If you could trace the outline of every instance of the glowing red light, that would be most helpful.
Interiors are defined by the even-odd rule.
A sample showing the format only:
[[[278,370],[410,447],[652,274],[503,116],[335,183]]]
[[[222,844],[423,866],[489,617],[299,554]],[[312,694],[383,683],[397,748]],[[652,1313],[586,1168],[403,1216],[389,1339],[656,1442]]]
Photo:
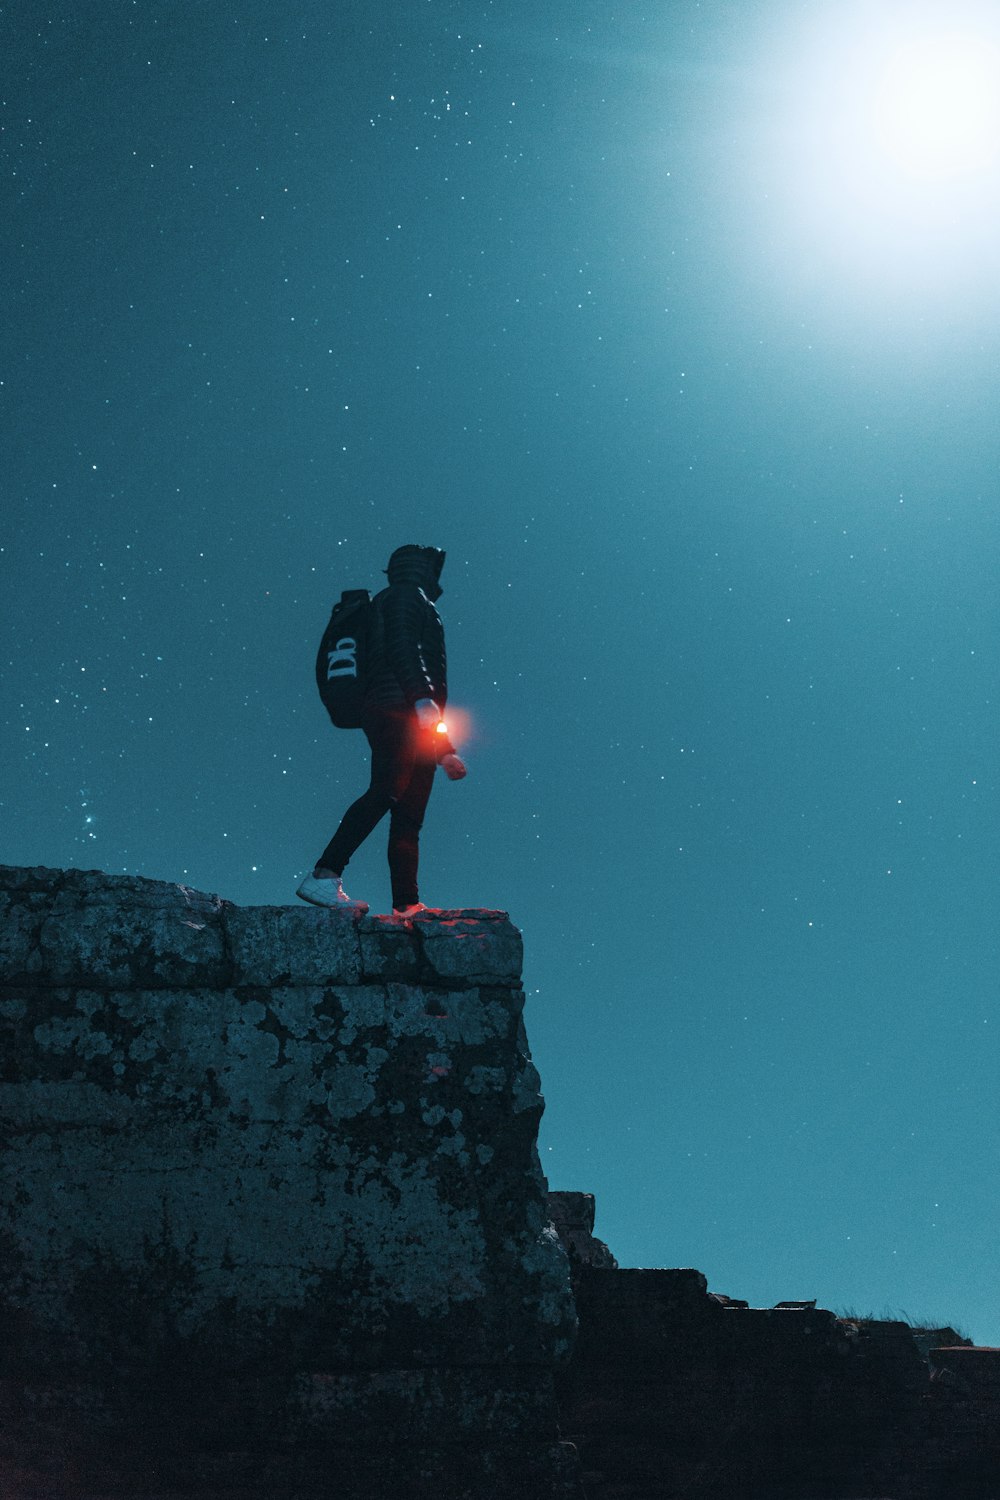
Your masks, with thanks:
[[[451,741],[457,748],[469,743],[474,737],[472,719],[468,711],[449,702],[447,709],[447,729],[444,728],[444,721],[438,726],[439,732],[447,733]]]

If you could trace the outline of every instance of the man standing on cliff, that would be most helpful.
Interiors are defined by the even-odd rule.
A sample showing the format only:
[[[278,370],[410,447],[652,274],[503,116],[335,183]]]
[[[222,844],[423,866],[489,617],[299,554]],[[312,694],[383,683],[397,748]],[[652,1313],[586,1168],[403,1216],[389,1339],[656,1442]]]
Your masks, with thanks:
[[[349,858],[389,811],[390,815],[388,854],[394,914],[405,919],[428,909],[419,901],[417,879],[420,830],[438,763],[451,780],[461,780],[467,772],[444,731],[442,716],[447,700],[446,656],[443,626],[434,604],[441,594],[439,579],[446,555],[440,549],[409,544],[394,550],[387,567],[388,586],[373,598],[368,677],[361,718],[371,749],[371,776],[369,789],[350,806],[315,867],[296,890],[299,897],[314,904],[358,909],[366,905],[347,896],[341,878]]]

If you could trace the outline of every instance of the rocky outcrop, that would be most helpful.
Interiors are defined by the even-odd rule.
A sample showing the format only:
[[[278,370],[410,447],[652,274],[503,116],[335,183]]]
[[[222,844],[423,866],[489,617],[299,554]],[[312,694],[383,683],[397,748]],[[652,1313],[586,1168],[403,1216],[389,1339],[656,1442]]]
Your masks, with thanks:
[[[439,911],[409,922],[308,907],[242,908],[183,886],[92,872],[13,869],[0,869],[3,1178],[0,1229],[5,1473],[49,1500],[105,1492],[112,1476],[129,1496],[172,1492],[280,1496],[552,1495],[571,1483],[572,1464],[557,1441],[552,1374],[570,1350],[575,1328],[566,1256],[549,1224],[535,1140],[543,1105],[522,1022],[521,941],[503,912]]]
[[[566,1251],[572,1267],[584,1265],[604,1269],[617,1269],[618,1263],[606,1244],[594,1236],[595,1214],[595,1200],[593,1195],[581,1192],[553,1191],[547,1194],[548,1210],[553,1227]]]
[[[571,1363],[559,1379],[563,1433],[578,1449],[587,1500],[840,1500],[878,1496],[888,1500],[997,1500],[1000,1495],[1000,1350],[973,1347],[950,1329],[916,1329],[900,1321],[839,1318],[810,1300],[783,1302],[772,1308],[750,1308],[746,1301],[709,1292],[704,1275],[694,1269],[613,1269],[584,1240],[580,1251],[569,1250],[580,1331]],[[549,1194],[561,1211],[553,1216],[566,1237],[594,1227],[589,1195]]]

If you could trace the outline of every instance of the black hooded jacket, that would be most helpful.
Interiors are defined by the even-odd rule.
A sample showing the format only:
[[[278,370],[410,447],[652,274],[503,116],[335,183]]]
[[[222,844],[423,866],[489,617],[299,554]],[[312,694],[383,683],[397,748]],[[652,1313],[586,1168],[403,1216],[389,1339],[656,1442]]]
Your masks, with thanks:
[[[443,710],[447,700],[447,668],[443,625],[433,602],[442,594],[439,579],[446,553],[436,548],[408,545],[395,550],[386,569],[390,584],[375,596],[375,628],[371,642],[365,707],[411,708],[421,699],[430,698]]]

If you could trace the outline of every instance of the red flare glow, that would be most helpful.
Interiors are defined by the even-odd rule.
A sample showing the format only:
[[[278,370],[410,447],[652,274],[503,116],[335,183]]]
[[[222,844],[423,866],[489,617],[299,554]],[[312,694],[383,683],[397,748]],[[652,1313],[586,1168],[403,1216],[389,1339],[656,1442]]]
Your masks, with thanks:
[[[467,743],[474,737],[472,719],[468,711],[455,707],[449,702],[447,709],[446,729],[443,721],[438,727],[438,732],[447,733],[452,743],[458,748]]]

